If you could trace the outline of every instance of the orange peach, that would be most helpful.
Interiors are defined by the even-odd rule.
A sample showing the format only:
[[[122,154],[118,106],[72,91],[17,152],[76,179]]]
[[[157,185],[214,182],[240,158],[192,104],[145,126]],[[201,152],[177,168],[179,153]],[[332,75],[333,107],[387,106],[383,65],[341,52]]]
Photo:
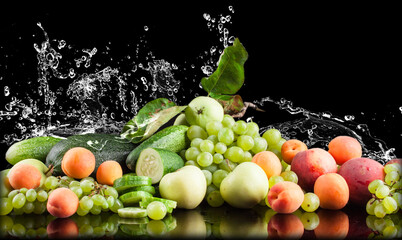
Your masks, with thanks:
[[[314,193],[319,197],[320,203],[320,207],[326,209],[337,210],[341,209],[347,205],[349,198],[349,189],[347,183],[344,178],[340,175],[336,173],[328,173],[318,177],[315,183],[314,188]]]
[[[23,163],[25,164],[21,164],[17,165],[10,170],[8,180],[10,184],[13,189],[18,189],[22,188],[33,189],[39,187],[40,185],[41,180],[42,176],[40,172],[37,168],[32,165]]]
[[[71,219],[69,218],[57,218],[53,220],[47,225],[47,234],[50,239],[55,238],[71,239],[74,238],[78,237],[79,231],[78,225]]]
[[[67,188],[58,188],[54,190],[53,190],[49,196],[48,198],[47,207],[47,211],[52,215],[59,218],[66,218],[72,215],[77,211],[79,204],[79,200],[76,194],[71,190]]]
[[[354,158],[358,158],[362,156],[362,147],[358,140],[352,137],[348,136],[338,136],[331,140],[328,145],[328,152],[333,156],[335,160],[338,165],[341,165],[347,161]]]
[[[95,157],[93,153],[87,149],[82,147],[75,147],[68,150],[64,155],[62,159],[61,167],[63,172],[68,176],[77,179],[81,179],[87,177],[92,174],[95,168]]]
[[[349,201],[356,204],[363,207],[372,196],[368,189],[368,185],[373,181],[377,179],[384,180],[385,175],[384,170],[384,166],[378,162],[372,159],[366,158],[355,158],[350,160],[349,160],[342,165],[341,166],[338,172],[346,181],[349,187],[350,199]]]
[[[298,209],[301,205],[304,200],[304,195],[303,191],[298,184],[291,182],[287,181],[283,181],[275,184],[268,192],[267,199],[269,204],[273,210],[279,213],[292,213]]]
[[[282,171],[282,167],[281,162],[277,156],[276,155],[276,154],[270,151],[263,151],[258,153],[253,156],[252,161],[258,165],[263,169],[269,179],[272,176],[278,176],[280,175]]]
[[[281,148],[281,152],[282,158],[287,164],[291,164],[292,161],[294,157],[298,152],[307,150],[308,148],[306,144],[299,140],[295,139],[290,139],[283,143],[282,147]]]
[[[320,176],[324,174],[334,172],[332,173],[337,173],[337,165],[334,159],[331,154],[324,150],[319,148],[313,148],[304,151],[298,152],[293,159],[291,165],[291,170],[297,174],[298,178],[298,183],[305,191],[312,192],[316,179]]]
[[[301,221],[296,215],[292,214],[275,214],[270,220],[268,224],[268,233],[269,239],[300,239],[303,235],[304,231],[304,227],[302,222]]]
[[[113,186],[114,179],[115,180],[121,177],[122,177],[123,172],[122,168],[118,162],[111,160],[107,161],[106,161],[101,164],[100,165],[97,170],[96,175],[97,182],[101,184],[105,184],[111,186]]]
[[[319,219],[319,224],[314,230],[315,235],[317,239],[343,239],[347,236],[349,229],[349,219],[348,215],[343,212],[339,210],[334,211],[332,210],[321,209],[318,213]]]

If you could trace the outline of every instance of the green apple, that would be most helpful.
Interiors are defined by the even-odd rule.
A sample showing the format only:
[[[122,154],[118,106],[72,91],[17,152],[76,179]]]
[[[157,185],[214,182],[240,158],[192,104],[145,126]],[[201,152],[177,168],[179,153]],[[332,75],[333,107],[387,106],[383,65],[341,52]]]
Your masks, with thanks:
[[[215,120],[219,122],[223,120],[224,115],[224,111],[222,106],[219,102],[212,98],[204,96],[200,96],[193,99],[188,105],[185,111],[186,121],[191,125],[199,125],[205,129],[206,124],[208,121]]]
[[[38,169],[41,174],[41,178],[40,185],[41,187],[45,181],[47,177],[46,177],[45,173],[47,173],[49,169],[42,161],[35,159],[26,159],[21,161],[20,161],[17,163],[12,167],[7,175],[8,176],[12,171],[14,167],[19,165],[20,164],[28,164],[33,166]]]
[[[0,193],[1,197],[7,197],[9,193],[9,192],[13,190],[10,184],[7,176],[10,169],[5,169],[0,172],[0,181],[1,179],[0,188]]]
[[[174,172],[164,175],[161,180],[159,184],[159,191],[162,197],[164,198],[173,200],[177,202],[177,208],[193,209],[197,207],[202,201],[206,193],[206,181],[205,176],[202,171],[197,166],[188,165],[181,168]]]
[[[240,164],[222,180],[220,187],[220,191],[223,199],[229,204],[234,207],[241,208],[251,208],[263,200],[267,195],[269,187],[268,179],[265,173],[261,167],[256,164],[252,162],[244,162]]]

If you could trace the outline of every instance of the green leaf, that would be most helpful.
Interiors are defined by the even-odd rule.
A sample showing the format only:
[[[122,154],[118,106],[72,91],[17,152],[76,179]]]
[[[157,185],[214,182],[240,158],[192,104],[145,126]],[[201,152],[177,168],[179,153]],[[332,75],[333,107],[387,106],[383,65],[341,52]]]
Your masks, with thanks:
[[[143,141],[148,138],[159,129],[162,125],[166,123],[175,116],[184,110],[188,106],[178,106],[173,102],[165,98],[159,98],[149,102],[143,107],[140,110],[136,116],[132,119],[128,121],[122,130],[121,136],[129,140],[134,143],[138,143]]]
[[[215,94],[235,94],[242,86],[244,82],[244,64],[248,57],[248,53],[240,42],[238,38],[236,38],[232,46],[226,47],[223,53],[220,58],[217,69],[208,77],[202,78],[201,83],[204,90],[208,92],[208,94],[214,93]]]
[[[211,94],[211,97],[215,99],[223,106],[225,114],[234,115],[240,112],[244,107],[244,103],[240,95],[223,95]]]

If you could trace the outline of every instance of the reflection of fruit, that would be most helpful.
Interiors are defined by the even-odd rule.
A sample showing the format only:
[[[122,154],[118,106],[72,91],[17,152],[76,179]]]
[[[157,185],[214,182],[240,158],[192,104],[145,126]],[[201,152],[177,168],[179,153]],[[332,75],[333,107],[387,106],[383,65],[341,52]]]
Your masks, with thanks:
[[[340,175],[336,173],[328,173],[318,177],[315,183],[314,188],[314,193],[319,197],[320,203],[320,207],[325,209],[338,210],[343,208],[348,203],[349,197],[349,189],[347,184],[344,178]]]
[[[308,149],[306,144],[299,140],[295,139],[290,139],[283,143],[281,147],[281,154],[283,159],[287,164],[291,164],[292,161],[294,157],[298,152],[303,151]]]
[[[267,199],[270,205],[273,210],[279,213],[292,213],[296,211],[301,205],[304,199],[304,194],[300,186],[292,182],[284,181],[275,184],[268,192]]]
[[[206,180],[204,174],[200,168],[191,165],[187,165],[174,172],[164,175],[161,180],[159,184],[159,190],[162,197],[168,199],[173,200],[177,202],[177,207],[180,208],[193,209],[201,203],[204,198],[206,191]]]
[[[79,229],[77,225],[72,219],[68,218],[59,218],[52,220],[47,226],[47,234],[50,239],[54,238],[58,238],[69,239],[78,237],[79,231]]]
[[[206,237],[207,232],[207,228],[203,217],[199,211],[195,210],[186,210],[178,209],[173,212],[173,216],[176,220],[177,224],[176,223],[176,228],[167,233],[167,237],[168,236],[183,238],[200,238],[202,239]]]
[[[280,161],[279,159],[273,152],[269,151],[263,151],[254,155],[253,159],[252,157],[252,162],[256,163],[258,165],[263,169],[269,179],[272,176],[278,176],[280,175],[282,170],[282,166]]]
[[[115,161],[111,160],[102,163],[98,168],[96,174],[96,178],[97,182],[101,184],[105,184],[111,186],[113,186],[114,179],[115,180],[119,178],[122,177],[123,172],[121,167],[119,163]]]
[[[363,206],[371,199],[371,194],[368,189],[368,185],[373,181],[377,179],[384,180],[384,166],[378,162],[374,160],[367,158],[356,158],[350,160],[346,162],[341,166],[339,170],[339,174],[345,179],[347,183],[349,188],[350,197],[350,202]]]
[[[223,179],[220,185],[220,191],[223,199],[233,207],[242,208],[251,208],[264,199],[267,194],[268,188],[268,179],[264,171],[256,164],[252,162],[244,162],[239,165]]]
[[[215,120],[219,122],[223,121],[224,113],[223,108],[221,104],[214,99],[209,97],[201,96],[193,99],[188,105],[185,111],[186,121],[191,125],[199,125],[205,129],[207,121]]]
[[[7,196],[12,189],[11,185],[10,185],[8,176],[7,176],[10,169],[5,169],[0,172],[0,181],[1,179],[0,186],[0,197],[7,197]]]
[[[333,173],[337,172],[337,166],[335,161],[333,157],[326,151],[322,149],[318,148],[313,148],[308,150],[302,151],[296,154],[292,161],[291,166],[291,170],[297,174],[298,178],[298,184],[306,191],[313,191],[314,184],[317,178],[323,174],[333,172]]]
[[[301,221],[296,215],[292,214],[275,214],[270,220],[268,226],[268,235],[270,239],[300,239],[303,235],[304,231],[304,227],[302,222]]]
[[[349,229],[349,220],[348,215],[343,212],[339,210],[334,211],[330,210],[321,209],[318,213],[319,219],[319,224],[314,230],[315,235],[317,239],[343,239],[347,236]]]
[[[47,207],[47,211],[52,215],[59,218],[66,218],[72,215],[77,211],[79,204],[79,200],[77,196],[74,192],[67,188],[57,188],[51,192],[48,198]]]
[[[354,138],[349,136],[338,136],[331,140],[328,145],[328,152],[333,156],[335,160],[338,165],[341,165],[347,161],[354,158],[360,158],[362,155],[362,147],[360,143]]]
[[[29,164],[23,163],[24,164],[19,164],[12,167],[8,175],[9,179],[9,182],[12,187],[12,188],[17,189],[23,188],[32,189],[39,187],[41,182],[42,176],[39,170],[35,167]]]
[[[75,147],[70,149],[64,154],[61,165],[62,171],[68,176],[77,179],[81,179],[89,176],[94,171],[95,167],[95,157],[93,153],[87,149],[82,147]]]
[[[220,222],[219,227],[219,233],[223,239],[244,239],[249,238],[262,239],[266,239],[268,235],[267,229],[267,225],[264,221],[262,217],[257,214],[255,210],[249,209],[234,209],[232,208],[223,216]]]

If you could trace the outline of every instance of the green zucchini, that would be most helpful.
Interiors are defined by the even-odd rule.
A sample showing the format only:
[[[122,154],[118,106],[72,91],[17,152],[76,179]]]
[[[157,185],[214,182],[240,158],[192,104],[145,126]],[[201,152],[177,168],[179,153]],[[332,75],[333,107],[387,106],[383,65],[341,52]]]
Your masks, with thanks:
[[[127,194],[127,189],[133,188],[141,186],[149,186],[152,184],[152,180],[150,177],[144,176],[135,176],[128,175],[124,176],[115,180],[113,184],[113,187],[121,194],[122,192],[126,192]]]
[[[134,192],[129,192],[119,196],[119,200],[123,203],[124,206],[130,206],[138,203],[144,198],[148,197],[152,197],[152,196],[149,192],[141,191],[132,191]]]
[[[15,143],[8,148],[5,158],[10,164],[14,165],[18,162],[25,159],[37,159],[45,163],[46,157],[54,145],[58,143],[62,138],[55,137],[51,136],[38,136],[40,137],[35,137],[23,140]]]
[[[136,165],[136,174],[139,176],[147,176],[152,178],[152,184],[158,183],[164,175],[168,173],[173,172],[184,166],[184,162],[182,158],[176,153],[168,150],[157,148],[146,148],[141,152]]]
[[[96,161],[95,171],[90,176],[95,177],[97,169],[102,162],[109,160],[113,160],[119,162],[123,169],[123,172],[129,172],[125,164],[125,160],[128,154],[137,146],[127,140],[121,138],[117,135],[108,134],[90,133],[91,134],[76,135],[70,136],[56,143],[50,151],[46,158],[46,166],[52,164],[54,167],[53,175],[64,175],[64,174],[61,168],[61,162],[64,155],[68,150],[74,147],[83,147],[89,150],[94,154]]]
[[[182,125],[174,125],[165,128],[158,132],[153,135],[139,145],[132,151],[130,153],[127,157],[126,161],[127,167],[133,171],[135,170],[136,163],[138,159],[140,154],[144,149],[152,147],[153,148],[159,148],[168,150],[177,153],[184,149],[189,145],[189,141],[186,134],[188,126]]]

